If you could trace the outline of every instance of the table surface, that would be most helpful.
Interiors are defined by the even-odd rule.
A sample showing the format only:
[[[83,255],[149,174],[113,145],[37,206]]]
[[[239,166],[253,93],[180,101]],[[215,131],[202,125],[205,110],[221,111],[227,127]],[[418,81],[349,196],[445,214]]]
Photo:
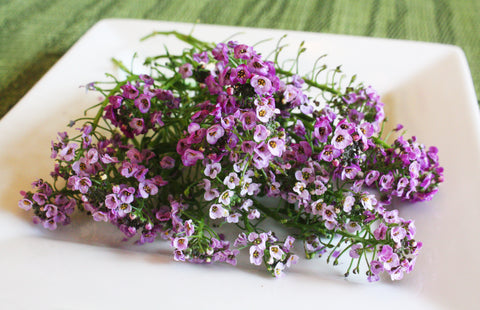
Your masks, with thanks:
[[[300,1],[234,0],[179,0],[175,1],[157,0],[128,1],[62,0],[51,1],[39,0],[0,0],[0,118],[7,113],[42,76],[92,25],[104,18],[130,18],[268,28],[295,30],[435,42],[460,46],[464,50],[471,70],[476,92],[478,99],[480,92],[480,30],[480,0],[304,0]]]

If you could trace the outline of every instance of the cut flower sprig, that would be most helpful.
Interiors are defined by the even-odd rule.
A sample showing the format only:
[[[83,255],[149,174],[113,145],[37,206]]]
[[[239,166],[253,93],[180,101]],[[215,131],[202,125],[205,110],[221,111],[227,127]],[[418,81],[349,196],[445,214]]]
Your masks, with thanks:
[[[191,36],[172,31],[152,35],[173,35],[191,46],[178,55],[166,53],[144,60],[150,74],[136,74],[117,61],[127,78],[120,80],[110,74],[113,82],[88,84],[106,98],[92,109],[98,109],[96,116],[82,118],[70,124],[79,128],[74,138],[62,131],[51,145],[55,164],[51,182],[40,179],[33,183],[33,191],[23,191],[19,206],[34,213],[34,221],[51,230],[70,223],[70,216],[77,209],[86,213],[96,221],[105,221],[117,226],[127,239],[136,237],[136,243],[143,244],[159,238],[170,242],[175,260],[206,263],[223,262],[235,265],[240,251],[247,251],[252,265],[262,265],[277,278],[300,259],[294,252],[295,239],[302,241],[306,258],[324,255],[336,266],[342,256],[347,258],[345,275],[361,272],[361,261],[367,264],[364,271],[370,281],[379,280],[380,274],[387,273],[395,281],[411,271],[422,244],[416,240],[414,221],[400,217],[399,211],[390,206],[393,199],[413,202],[431,200],[443,178],[443,171],[438,162],[438,150],[401,135],[390,145],[381,139],[385,116],[380,96],[372,87],[354,83],[354,78],[344,87],[339,81],[340,68],[332,69],[326,83],[319,83],[318,79],[325,66],[313,70],[310,77],[302,77],[279,64],[280,44],[273,53],[274,61],[267,60],[251,46],[233,41],[216,44],[206,43]],[[284,238],[268,226],[266,219],[277,221],[288,234]]]

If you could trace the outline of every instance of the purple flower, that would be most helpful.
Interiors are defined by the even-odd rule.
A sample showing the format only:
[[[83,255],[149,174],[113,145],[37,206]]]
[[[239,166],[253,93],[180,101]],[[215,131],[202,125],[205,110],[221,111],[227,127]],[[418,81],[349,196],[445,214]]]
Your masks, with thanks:
[[[102,163],[107,164],[113,163],[117,163],[119,162],[117,158],[115,157],[113,157],[107,154],[105,154],[101,156],[101,159]]]
[[[306,184],[302,182],[296,182],[294,187],[293,190],[295,192],[298,194],[298,198],[306,200],[310,200],[310,194],[307,189],[306,186]]]
[[[126,215],[132,211],[132,205],[129,203],[121,203],[117,211],[118,212],[118,216],[121,218],[125,217]]]
[[[222,118],[221,120],[221,124],[223,128],[227,130],[231,130],[235,124],[235,119],[233,115],[229,115],[227,116]]]
[[[240,219],[241,214],[237,213],[232,213],[234,214],[230,214],[226,219],[227,222],[230,223],[238,223],[239,221],[239,217]]]
[[[264,254],[264,250],[255,245],[254,245],[249,248],[250,255],[250,263],[256,265],[261,265]]]
[[[290,84],[286,86],[284,91],[283,94],[283,99],[284,99],[286,103],[290,102],[296,99],[299,92],[299,91],[300,90],[293,85]]]
[[[125,187],[121,189],[120,190],[118,194],[121,203],[126,203],[128,204],[134,201],[135,188],[131,187]]]
[[[379,178],[380,174],[381,173],[375,170],[372,170],[368,172],[365,178],[365,182],[367,186],[371,186],[372,183],[376,181]]]
[[[256,109],[256,113],[257,119],[264,123],[268,123],[275,113],[275,110],[267,106],[257,106]]]
[[[186,63],[182,65],[178,68],[179,72],[184,79],[188,77],[192,76],[193,72],[192,71],[193,65],[189,63]]]
[[[386,237],[387,230],[388,228],[385,224],[381,223],[377,229],[375,229],[374,234],[375,239],[380,240],[384,240]]]
[[[108,209],[113,210],[114,210],[119,206],[119,202],[116,194],[110,194],[105,197],[105,205]]]
[[[376,260],[372,260],[370,263],[370,271],[375,275],[377,275],[384,271],[383,264],[380,262]]]
[[[204,197],[205,201],[211,201],[215,199],[220,196],[220,195],[219,191],[215,188],[206,188],[205,186],[205,190]],[[210,181],[206,180],[203,181],[208,181],[210,184]]]
[[[204,159],[204,156],[202,152],[190,149],[188,149],[183,153],[182,158],[182,162],[184,166],[194,166],[198,160],[200,160]]]
[[[204,169],[204,174],[212,179],[214,179],[216,178],[218,173],[221,171],[221,167],[220,163],[215,163],[211,164],[207,164],[205,170]]]
[[[261,125],[257,125],[255,128],[254,136],[253,136],[255,141],[257,142],[261,142],[265,140],[269,135],[270,133],[265,126]]]
[[[397,244],[401,242],[406,235],[407,234],[405,229],[403,227],[397,226],[391,229],[391,236],[392,238]]]
[[[341,177],[342,180],[345,180],[345,178],[350,179],[354,179],[356,176],[361,170],[357,165],[351,165],[346,167],[342,170]]]
[[[280,278],[284,276],[284,272],[285,266],[282,262],[279,262],[275,265],[274,270],[274,274],[276,278]]]
[[[361,227],[360,226],[357,222],[353,221],[349,221],[345,226],[347,231],[348,232],[352,234],[360,230]]]
[[[250,154],[252,154],[257,145],[254,141],[243,141],[241,147],[242,152]]]
[[[147,198],[151,195],[156,195],[158,192],[158,188],[155,184],[155,183],[149,180],[145,180],[145,181],[139,183],[139,194],[142,198],[146,199]]]
[[[345,197],[343,204],[343,210],[348,213],[352,210],[352,206],[353,206],[355,202],[355,198],[351,195],[349,195]]]
[[[281,260],[284,254],[285,254],[283,250],[277,245],[273,245],[269,247],[269,252],[271,257],[278,260]]]
[[[235,172],[231,172],[228,176],[226,176],[223,182],[223,184],[227,186],[229,189],[233,189],[240,184],[240,180],[238,176]]]
[[[245,112],[241,114],[240,119],[241,122],[244,130],[251,130],[256,127],[256,116],[254,112],[250,111],[249,112]]]
[[[60,151],[58,154],[60,159],[62,160],[69,161],[73,160],[75,157],[75,152],[78,147],[79,146],[75,143],[70,143],[62,149]]]
[[[291,236],[287,236],[284,243],[283,248],[288,252],[292,249],[295,241],[295,238]]]
[[[186,236],[192,236],[195,230],[195,224],[194,226],[192,219],[185,221],[184,226]]]
[[[177,261],[185,261],[185,259],[186,259],[184,254],[183,251],[179,250],[175,250],[174,253],[174,260]]]
[[[226,190],[220,195],[219,202],[220,202],[227,206],[230,205],[231,201],[231,198],[234,194],[234,192],[230,190]]]
[[[150,121],[153,126],[156,125],[160,126],[160,127],[164,126],[164,123],[162,119],[163,113],[160,111],[155,111],[155,112],[151,114]]]
[[[147,113],[150,109],[151,105],[150,101],[150,97],[144,94],[141,94],[134,102],[135,106],[138,108],[141,113]]]
[[[57,227],[57,225],[54,219],[52,218],[50,219],[48,219],[43,222],[43,224],[44,228],[45,228],[52,231],[56,229]]]
[[[314,169],[312,168],[306,167],[308,168],[303,168],[302,170],[298,170],[295,172],[295,176],[296,180],[303,182],[306,184],[312,183],[314,180]]]
[[[321,142],[323,143],[327,142],[328,136],[332,133],[332,129],[329,121],[326,117],[322,117],[317,119],[315,123],[314,128],[313,136]]]
[[[213,204],[210,208],[209,215],[211,219],[215,219],[227,217],[229,214],[228,210],[227,210],[220,204]]]
[[[121,88],[123,92],[123,96],[128,99],[134,99],[138,96],[139,92],[129,81],[128,83],[122,86],[121,87]]]
[[[204,51],[200,53],[194,53],[193,56],[193,60],[199,63],[202,63],[207,64],[209,61],[208,53],[205,51]]]
[[[87,193],[92,184],[91,180],[87,177],[77,178],[79,177],[70,177],[69,180],[73,178],[74,178],[74,180],[73,189],[76,190],[80,191],[80,193],[85,194]]]
[[[335,148],[331,145],[326,145],[321,152],[319,158],[320,156],[320,159],[325,161],[330,162],[341,155],[341,151]]]
[[[272,88],[272,84],[270,80],[264,76],[254,75],[250,82],[251,86],[254,87],[255,91],[257,94],[262,95],[270,92]]]
[[[307,161],[308,159],[312,154],[312,149],[310,145],[307,141],[302,141],[297,144],[292,145],[292,148],[295,153],[295,158],[298,162],[303,163]]]
[[[113,95],[115,96],[110,96],[108,99],[114,109],[118,109],[121,105],[124,99],[124,97],[123,96]]]
[[[256,219],[260,218],[260,212],[256,209],[251,209],[248,214],[247,217],[250,220]]]
[[[210,144],[215,144],[225,133],[225,131],[221,125],[217,124],[212,126],[206,131],[207,142]]]
[[[281,157],[283,153],[286,149],[284,140],[283,140],[276,137],[271,139],[270,139],[267,144],[268,149],[273,156]]]
[[[383,259],[384,267],[385,270],[390,271],[399,265],[399,258],[397,254],[396,253],[392,253],[388,258],[385,258]]]
[[[325,206],[327,207],[322,208],[322,218],[326,221],[335,221],[336,216],[337,216],[335,212],[334,207],[331,205]]]
[[[34,203],[30,200],[25,198],[26,199],[22,199],[18,202],[18,206],[23,209],[27,211],[31,209],[33,204]]]
[[[363,207],[368,210],[372,210],[374,205],[378,204],[377,203],[377,199],[376,201],[375,195],[371,194],[367,192],[363,192],[360,197],[360,201]]]
[[[238,250],[235,249],[230,251],[228,250],[225,251],[226,257],[226,258],[225,262],[234,266],[237,264],[236,256],[239,254],[239,250]]]
[[[337,149],[342,150],[344,149],[351,144],[352,144],[353,140],[349,133],[347,131],[341,130],[336,130],[335,134],[332,139],[333,146]]]
[[[106,213],[101,211],[96,211],[92,214],[94,221],[100,222],[99,221],[109,222],[108,221],[108,217]]]
[[[174,168],[175,164],[175,160],[171,157],[169,156],[165,156],[161,158],[160,164],[161,168],[165,169],[169,169]]]
[[[378,259],[381,261],[379,262],[384,262],[390,259],[393,254],[393,249],[388,245],[383,245],[380,252],[378,254]]]
[[[269,71],[269,69],[267,65],[262,61],[260,57],[255,56],[249,60],[247,64],[248,70],[253,73],[255,73],[261,75],[267,75]]]
[[[253,55],[253,51],[252,47],[243,44],[239,44],[234,47],[234,57],[238,59],[243,59],[247,60],[251,58]]]
[[[266,242],[268,239],[268,235],[265,233],[261,233],[259,234],[255,232],[251,232],[248,236],[248,241],[252,243],[254,245],[259,247],[262,251],[266,249]]]
[[[220,61],[226,64],[228,63],[228,47],[227,45],[223,43],[219,43],[216,47],[212,49],[212,54],[216,60]]]
[[[298,256],[293,254],[293,255],[288,256],[286,263],[286,267],[290,267],[295,264],[299,261],[299,257]]]
[[[149,86],[154,84],[154,81],[152,77],[146,74],[140,74],[139,77],[145,84]]]
[[[350,257],[355,258],[359,258],[363,251],[362,244],[353,244],[349,252]]]
[[[306,134],[305,126],[301,120],[297,120],[297,121],[293,129],[295,134],[299,136],[304,138]]]
[[[400,219],[398,215],[399,211],[395,209],[395,210],[385,212],[385,213],[383,216],[386,222],[390,224],[392,224],[399,223]]]
[[[380,179],[380,190],[383,191],[388,191],[392,188],[394,180],[394,177],[392,172],[390,170],[388,173],[381,176]]]
[[[241,247],[246,246],[248,242],[246,234],[242,232],[242,234],[241,232],[235,240],[234,243],[235,248],[236,247]]]
[[[394,280],[399,280],[403,279],[404,273],[404,268],[401,266],[397,266],[399,267],[394,268],[389,272],[390,274],[391,280],[396,281]]]
[[[46,204],[44,208],[45,208],[46,212],[45,214],[47,218],[51,218],[55,217],[58,213],[58,207],[52,204]]]
[[[241,84],[245,84],[247,81],[251,76],[251,74],[248,69],[246,65],[242,64],[237,67],[238,68],[234,68],[231,70],[230,77],[230,81],[234,84],[240,83]]]
[[[182,251],[188,248],[188,238],[182,237],[176,237],[172,242],[172,246],[176,248],[178,250]]]
[[[129,123],[130,128],[132,128],[134,134],[138,134],[137,135],[143,132],[145,128],[144,126],[144,122],[143,118],[133,118]]]

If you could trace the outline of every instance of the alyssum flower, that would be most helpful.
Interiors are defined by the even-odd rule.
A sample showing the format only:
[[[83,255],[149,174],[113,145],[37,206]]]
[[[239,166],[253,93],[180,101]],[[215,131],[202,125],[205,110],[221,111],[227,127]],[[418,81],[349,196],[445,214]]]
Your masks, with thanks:
[[[303,240],[306,257],[324,255],[336,265],[342,256],[348,260],[345,274],[360,272],[360,261],[365,260],[368,266],[365,272],[369,280],[375,281],[383,271],[396,281],[412,270],[422,242],[416,241],[414,221],[401,218],[398,211],[389,206],[395,197],[412,202],[431,200],[443,178],[443,171],[438,162],[438,150],[434,147],[427,148],[415,139],[399,136],[391,146],[380,139],[384,118],[383,104],[373,88],[351,83],[345,87],[331,81],[325,84],[295,74],[264,58],[250,46],[234,42],[210,44],[176,32],[169,32],[192,46],[179,55],[166,54],[146,59],[145,64],[151,68],[151,75],[137,75],[126,69],[127,79],[114,81],[113,87],[104,88],[102,83],[91,84],[105,97],[95,117],[83,119],[74,138],[62,132],[52,144],[52,158],[56,160],[51,183],[41,179],[34,182],[32,191],[24,192],[18,206],[34,212],[34,221],[51,230],[70,223],[70,215],[77,209],[85,212],[96,221],[105,221],[117,226],[127,239],[137,236],[137,243],[142,244],[159,238],[169,240],[175,260],[206,263],[223,262],[235,265],[241,249],[248,253],[251,264],[264,266],[278,278],[300,258],[293,251],[294,240]],[[282,241],[263,223],[267,217],[283,225],[289,235]],[[242,231],[236,236],[220,234],[217,229],[225,225],[234,226]],[[321,103],[307,95],[312,88],[325,94]],[[266,205],[264,196],[276,202]]]

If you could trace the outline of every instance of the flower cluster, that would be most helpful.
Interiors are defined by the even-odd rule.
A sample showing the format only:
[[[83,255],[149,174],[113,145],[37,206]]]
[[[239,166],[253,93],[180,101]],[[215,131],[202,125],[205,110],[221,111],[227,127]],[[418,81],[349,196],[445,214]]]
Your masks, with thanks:
[[[307,258],[328,253],[327,261],[334,260],[334,266],[346,252],[350,260],[345,274],[360,272],[360,261],[366,261],[368,279],[375,282],[384,271],[397,281],[413,269],[421,244],[415,240],[414,221],[401,218],[398,210],[389,206],[395,198],[413,202],[431,200],[443,178],[443,170],[439,165],[436,147],[427,148],[413,138],[407,139],[400,135],[391,146],[380,139],[385,118],[382,101],[374,88],[350,84],[345,88],[333,82],[325,84],[293,74],[273,61],[266,60],[250,46],[236,42],[209,44],[175,32],[170,32],[192,46],[179,55],[167,54],[145,60],[152,73],[137,75],[124,68],[128,75],[124,81],[114,80],[114,87],[103,89],[100,82],[92,84],[105,98],[95,117],[86,118],[73,138],[62,132],[56,142],[52,142],[52,157],[56,163],[52,174],[53,184],[42,180],[34,182],[32,191],[22,193],[20,208],[34,211],[34,220],[49,229],[70,223],[70,216],[75,209],[86,212],[96,221],[105,221],[117,226],[127,239],[137,236],[137,243],[142,244],[160,238],[170,242],[175,260],[206,263],[223,262],[236,265],[239,252],[247,247],[252,265],[263,265],[278,278],[300,258],[292,252],[295,239],[302,240]],[[289,232],[283,240],[263,224],[266,218],[276,221]],[[321,103],[307,95],[314,89],[323,93]],[[227,234],[218,232],[223,226],[231,228]]]

